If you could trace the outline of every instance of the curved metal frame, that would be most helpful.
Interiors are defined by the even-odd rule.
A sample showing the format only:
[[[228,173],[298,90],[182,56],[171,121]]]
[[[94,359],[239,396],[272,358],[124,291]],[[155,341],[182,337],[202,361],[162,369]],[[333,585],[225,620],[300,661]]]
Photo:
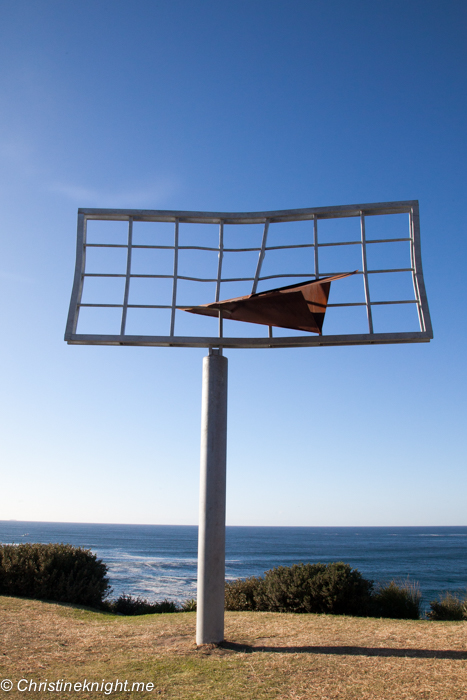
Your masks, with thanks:
[[[70,344],[125,345],[175,347],[260,348],[273,347],[299,347],[428,342],[433,336],[422,270],[421,257],[418,201],[406,201],[248,213],[206,212],[117,209],[79,209],[75,275],[65,336],[65,340]],[[223,336],[222,318],[219,323],[219,335],[210,337],[179,336],[175,335],[175,313],[182,307],[177,305],[177,282],[181,279],[216,283],[216,301],[219,300],[220,283],[228,281],[251,281],[254,294],[259,281],[283,277],[309,277],[310,273],[288,275],[261,276],[261,269],[266,252],[273,249],[314,248],[315,269],[312,274],[315,278],[344,271],[318,271],[318,252],[320,247],[336,245],[360,245],[362,252],[362,274],[364,278],[365,303],[328,304],[330,306],[367,306],[368,333],[337,335],[272,337],[271,328],[268,337],[244,338]],[[172,275],[136,275],[131,273],[131,256],[134,248],[167,248],[167,246],[135,246],[132,238],[133,224],[135,222],[172,222],[174,226],[174,245],[168,247],[174,250],[174,267]],[[230,279],[222,278],[222,259],[227,250],[224,246],[224,226],[244,224],[264,224],[261,247],[231,249],[237,251],[257,251],[259,255],[255,272],[253,277]],[[373,333],[372,306],[398,303],[416,303],[420,325],[420,331],[395,333]],[[374,301],[370,299],[368,275],[386,272],[412,272],[414,299],[393,301]],[[162,308],[171,309],[170,333],[166,336],[132,335],[125,334],[127,308]],[[121,333],[117,335],[77,334],[79,311],[84,306],[99,307],[118,307],[122,309]],[[130,279],[134,277],[170,278],[173,282],[172,305],[137,305],[128,303]],[[389,243],[397,241],[410,241],[411,267],[386,270],[368,270],[366,259],[366,247],[373,243]],[[123,304],[82,304],[83,283],[86,276],[126,278]],[[178,271],[178,254],[181,249],[214,250],[218,252],[218,277],[211,279],[181,276]],[[127,261],[126,272],[121,274],[86,273],[86,251],[88,247],[118,247],[127,249]],[[268,230],[271,223],[293,222],[306,220],[313,221],[313,240],[308,244],[267,247]],[[401,214],[409,214],[409,234],[406,238],[367,240],[365,233],[365,220],[367,216]],[[361,224],[361,240],[329,243],[318,243],[318,220],[359,216]],[[89,244],[86,239],[87,220],[128,221],[128,242],[124,244]],[[219,225],[219,245],[216,249],[199,246],[180,246],[178,238],[180,223],[215,224]]]

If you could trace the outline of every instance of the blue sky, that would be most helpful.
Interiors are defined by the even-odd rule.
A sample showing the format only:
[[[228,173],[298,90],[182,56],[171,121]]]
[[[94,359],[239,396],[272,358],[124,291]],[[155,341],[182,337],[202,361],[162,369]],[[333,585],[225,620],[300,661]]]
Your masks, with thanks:
[[[62,342],[74,269],[77,207],[103,207],[227,211],[253,211],[412,199],[420,200],[423,266],[435,337],[431,343],[402,346],[230,351],[227,522],[236,525],[466,525],[465,424],[466,101],[467,7],[461,1],[227,0],[53,1],[18,1],[0,5],[0,174],[1,404],[2,519],[100,522],[193,524],[197,523],[202,349],[70,347]]]

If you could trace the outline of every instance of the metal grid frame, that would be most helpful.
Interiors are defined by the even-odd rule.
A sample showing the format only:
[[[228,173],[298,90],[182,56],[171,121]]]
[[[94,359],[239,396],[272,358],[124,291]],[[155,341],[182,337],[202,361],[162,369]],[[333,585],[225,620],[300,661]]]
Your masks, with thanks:
[[[65,336],[65,340],[70,344],[79,344],[237,348],[296,347],[428,342],[433,336],[422,270],[418,201],[406,201],[249,213],[234,213],[115,209],[79,209],[75,275]],[[221,316],[219,320],[219,335],[211,337],[177,336],[175,332],[175,311],[184,307],[177,305],[177,284],[179,280],[216,283],[215,301],[219,300],[221,282],[252,282],[251,293],[255,294],[259,281],[281,278],[309,278],[335,274],[339,271],[321,271],[319,267],[319,248],[343,245],[357,245],[361,247],[362,261],[365,301],[333,304],[328,307],[366,306],[369,333],[338,335],[274,337],[271,327],[267,337],[248,338],[224,337]],[[377,333],[373,332],[372,306],[389,304],[417,304],[420,331],[392,333]],[[267,250],[314,248],[314,272],[302,274],[281,274],[261,276],[262,266]],[[388,301],[373,301],[370,297],[368,275],[392,272],[411,272],[415,297],[411,299]],[[168,336],[126,335],[127,308],[171,309],[170,331]],[[122,309],[120,335],[81,334],[76,332],[81,307],[116,307]],[[131,278],[144,278],[170,278],[173,283],[171,305],[128,304]],[[410,241],[410,267],[390,269],[368,269],[366,248],[373,243],[390,243]],[[103,304],[81,303],[84,278],[93,277],[125,277],[123,304]],[[173,275],[151,274],[133,274],[131,270],[132,251],[138,248],[174,250]],[[218,252],[217,278],[190,277],[178,275],[179,250],[205,250]],[[91,247],[127,248],[126,273],[86,273],[86,249]],[[367,216],[401,214],[409,214],[409,232],[407,237],[366,240],[365,221]],[[268,229],[271,223],[295,222],[313,220],[313,239],[310,243],[275,246],[267,246]],[[318,222],[322,219],[360,217],[360,240],[322,243],[318,240]],[[158,245],[134,245],[133,240],[133,222],[172,222],[174,226],[174,246]],[[128,221],[128,239],[126,244],[87,243],[87,220]],[[215,224],[219,225],[219,244],[216,248],[201,246],[179,246],[179,223]],[[224,226],[229,225],[244,225],[249,224],[264,224],[261,246],[248,248],[224,248]],[[257,251],[258,259],[254,277],[222,278],[222,265],[224,252],[238,252]]]

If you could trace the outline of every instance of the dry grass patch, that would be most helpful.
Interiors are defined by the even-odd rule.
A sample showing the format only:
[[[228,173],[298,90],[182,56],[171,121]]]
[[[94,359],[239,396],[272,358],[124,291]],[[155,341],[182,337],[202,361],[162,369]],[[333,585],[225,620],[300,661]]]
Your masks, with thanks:
[[[182,700],[286,700],[397,700],[464,700],[467,696],[467,622],[427,622],[271,613],[226,613],[226,642],[223,647],[197,649],[194,641],[195,613],[122,617],[51,603],[0,597],[1,677],[16,681],[22,678],[53,681],[62,678],[74,682],[88,680],[119,680],[154,682],[155,691],[142,693],[113,692],[111,698],[176,698]],[[56,693],[52,697],[105,698],[104,692]],[[22,693],[13,689],[6,698],[42,697],[43,693]]]

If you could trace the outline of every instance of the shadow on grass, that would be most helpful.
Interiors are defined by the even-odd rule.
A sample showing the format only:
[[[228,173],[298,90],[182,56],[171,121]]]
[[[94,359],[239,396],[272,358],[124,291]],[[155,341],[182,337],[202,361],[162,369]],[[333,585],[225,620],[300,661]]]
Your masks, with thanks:
[[[232,642],[225,641],[220,644],[221,648],[235,652],[248,653],[263,652],[274,653],[340,655],[367,656],[390,657],[423,658],[446,659],[455,659],[462,660],[467,659],[467,651],[441,650],[368,647],[336,646],[329,647],[321,646],[298,646],[292,647],[256,646],[245,645]]]

